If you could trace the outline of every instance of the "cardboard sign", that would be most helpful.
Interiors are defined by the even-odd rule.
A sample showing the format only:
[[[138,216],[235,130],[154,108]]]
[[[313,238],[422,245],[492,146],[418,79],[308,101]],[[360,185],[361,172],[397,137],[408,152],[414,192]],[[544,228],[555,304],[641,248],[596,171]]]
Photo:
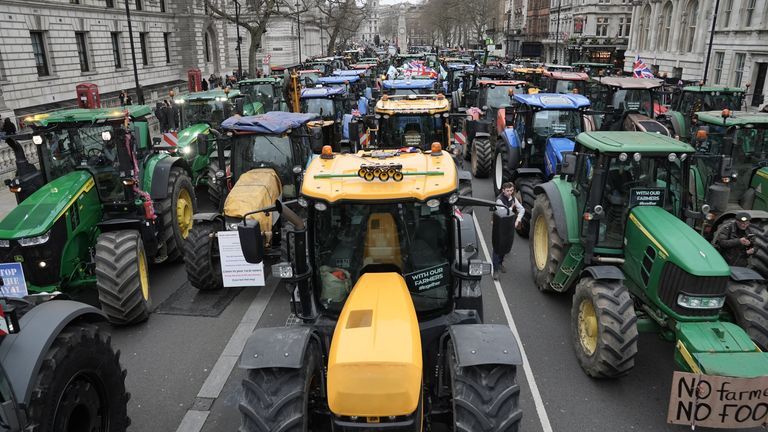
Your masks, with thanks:
[[[408,287],[411,292],[421,292],[435,288],[445,283],[449,271],[450,271],[448,262],[439,265],[420,270],[415,272],[404,275],[404,278]]]
[[[265,286],[265,278],[263,262],[258,264],[251,264],[246,261],[242,252],[239,237],[237,231],[221,231],[217,233],[223,284],[226,287],[238,287],[261,286]]]
[[[637,206],[663,206],[664,202],[664,188],[634,188],[630,190],[630,198],[629,207],[631,208]]]
[[[28,291],[21,262],[20,263],[2,263],[0,266],[0,278],[2,278],[2,284],[0,287],[0,297],[18,297],[20,298],[28,295]]]
[[[753,378],[739,378],[704,375],[675,371],[673,377],[667,422],[673,424],[719,428],[745,428],[758,427],[768,422],[768,376]]]

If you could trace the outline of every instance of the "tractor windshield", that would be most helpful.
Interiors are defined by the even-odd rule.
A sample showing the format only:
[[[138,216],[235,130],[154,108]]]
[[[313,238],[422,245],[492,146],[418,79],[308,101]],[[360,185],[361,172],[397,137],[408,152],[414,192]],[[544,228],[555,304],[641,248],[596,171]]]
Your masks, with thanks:
[[[302,112],[309,113],[315,113],[320,115],[324,118],[335,118],[335,105],[333,100],[328,98],[312,98],[308,99],[302,99],[301,104]]]
[[[208,123],[215,127],[219,125],[224,120],[232,115],[233,111],[231,102],[227,100],[222,101],[220,100],[209,99],[207,100],[187,100],[182,106],[182,129],[195,124],[204,123]]]
[[[77,169],[86,169],[93,174],[98,187],[100,198],[106,202],[121,201],[124,195],[119,172],[120,163],[117,150],[124,151],[124,131],[120,128],[111,124],[95,125],[71,124],[60,126],[48,131],[44,135],[44,140],[46,160],[45,167],[47,179],[52,180],[67,174]]]
[[[586,85],[587,81],[571,80],[557,80],[555,87],[555,93],[565,94],[572,93],[585,94],[587,89],[586,90]]]
[[[511,105],[510,90],[511,90],[513,94],[525,94],[525,88],[521,85],[519,86],[489,86],[484,89],[486,93],[486,105],[491,108],[497,109],[502,107]]]
[[[618,109],[625,112],[628,111],[638,112],[652,118],[654,117],[651,91],[644,89],[618,89],[613,96],[613,106]]]
[[[394,272],[402,274],[409,286],[416,311],[421,312],[443,308],[448,304],[451,285],[450,261],[452,254],[450,226],[451,205],[443,203],[436,207],[429,207],[424,203],[411,202],[392,204],[349,204],[331,205],[324,211],[314,211],[312,218],[315,268],[319,270],[316,274],[315,284],[320,287],[319,294],[320,304],[332,313],[340,312],[348,295],[360,276],[366,272]]]
[[[443,143],[445,134],[444,127],[445,119],[439,114],[431,115],[424,114],[420,115],[384,115],[380,121],[380,134],[381,138],[377,144],[381,148],[417,147],[421,149],[425,149],[433,142],[439,142]]]
[[[265,111],[274,111],[273,103],[275,96],[274,87],[270,84],[240,84],[240,93],[249,95],[253,101],[261,103],[263,106]]]
[[[719,92],[699,92],[685,91],[681,99],[677,111],[681,111],[693,113],[701,111],[707,111],[727,109],[734,110],[740,110],[743,102],[743,93]]]
[[[233,174],[236,179],[247,171],[258,168],[273,168],[279,177],[283,186],[283,192],[286,197],[295,197],[296,193],[292,171],[294,158],[292,152],[291,138],[287,135],[280,136],[270,135],[241,135],[233,145]]]
[[[535,113],[533,128],[535,134],[540,137],[549,137],[554,135],[574,137],[581,132],[582,116],[580,112],[575,110],[542,110]]]

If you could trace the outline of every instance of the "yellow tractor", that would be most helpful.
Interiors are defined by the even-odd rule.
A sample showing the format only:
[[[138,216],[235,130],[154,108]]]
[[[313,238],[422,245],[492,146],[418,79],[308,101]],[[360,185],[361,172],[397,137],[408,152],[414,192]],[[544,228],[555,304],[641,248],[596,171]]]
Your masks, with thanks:
[[[459,196],[457,171],[452,157],[434,142],[430,151],[377,150],[335,155],[328,146],[308,165],[298,202],[306,210],[306,221],[281,202],[256,212],[279,212],[285,224],[283,243],[289,246],[282,261],[272,266],[272,274],[285,280],[292,295],[292,326],[257,329],[249,338],[238,364],[246,371],[240,403],[241,431],[368,431],[377,430],[416,431],[429,430],[433,424],[446,424],[451,430],[482,431],[517,431],[522,416],[516,372],[522,360],[516,339],[507,325],[482,324],[481,277],[490,273],[490,263],[479,260],[473,218],[458,211],[460,205],[496,207],[494,202]],[[246,219],[237,225],[245,260],[254,263],[263,261],[262,231],[256,219]]]

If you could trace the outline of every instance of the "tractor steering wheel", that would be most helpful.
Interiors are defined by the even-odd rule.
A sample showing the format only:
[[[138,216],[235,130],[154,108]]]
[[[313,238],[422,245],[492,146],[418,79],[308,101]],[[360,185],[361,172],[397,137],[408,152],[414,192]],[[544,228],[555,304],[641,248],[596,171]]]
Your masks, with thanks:
[[[103,154],[103,150],[99,148],[95,147],[94,147],[87,150],[86,155],[88,157],[95,157],[102,156]]]

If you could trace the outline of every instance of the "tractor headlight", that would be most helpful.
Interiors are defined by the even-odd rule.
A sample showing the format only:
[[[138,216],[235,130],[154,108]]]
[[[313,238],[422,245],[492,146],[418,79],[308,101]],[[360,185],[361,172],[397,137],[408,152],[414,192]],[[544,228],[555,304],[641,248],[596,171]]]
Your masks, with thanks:
[[[298,203],[301,207],[306,208],[308,207],[308,201],[303,197],[299,197],[297,201],[298,201]]]
[[[43,139],[42,136],[38,135],[34,135],[32,138],[33,143],[36,145],[40,145],[43,143]]]
[[[633,155],[633,159],[635,162],[639,162],[641,159],[641,154],[639,153],[634,153]]]
[[[623,152],[619,154],[619,161],[624,162],[628,159],[628,157],[627,153]]]
[[[715,297],[707,297],[693,296],[685,294],[678,294],[677,304],[682,307],[690,309],[721,309],[725,301],[725,296]]]
[[[187,147],[183,147],[182,152],[183,154],[188,155],[192,153],[192,149],[191,146],[185,146]]]
[[[276,276],[282,279],[293,278],[293,270],[290,262],[282,262],[272,265],[271,269],[272,275]]]
[[[315,210],[322,212],[327,210],[327,206],[325,203],[321,202],[316,202],[314,205]]]
[[[4,240],[0,239],[0,247],[5,248],[11,247],[10,246],[10,241],[8,240]]]
[[[234,222],[232,223],[228,223],[227,226],[227,230],[232,231],[237,231],[238,229],[238,223]]]
[[[38,237],[23,238],[18,240],[20,245],[25,247],[38,245],[46,243],[49,239],[51,233],[46,233]]]
[[[111,141],[112,137],[111,132],[109,131],[103,131],[101,134],[102,140],[106,142]]]
[[[480,260],[470,260],[468,272],[470,276],[479,276],[491,274],[492,268],[491,263]]]
[[[452,205],[456,203],[458,201],[459,195],[455,193],[451,195],[450,195],[448,199],[448,203]]]

